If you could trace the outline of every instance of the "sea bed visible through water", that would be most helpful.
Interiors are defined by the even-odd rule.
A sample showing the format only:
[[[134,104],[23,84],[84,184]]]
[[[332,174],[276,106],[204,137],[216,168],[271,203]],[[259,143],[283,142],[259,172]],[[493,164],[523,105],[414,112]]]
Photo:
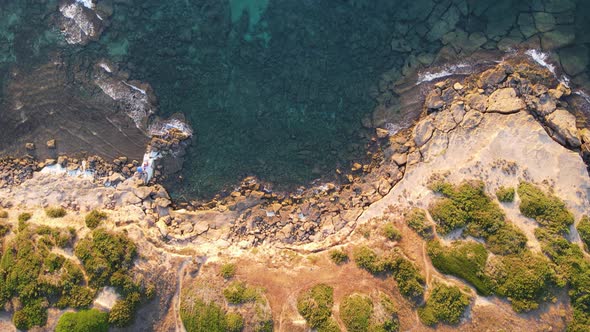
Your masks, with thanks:
[[[34,1],[3,1],[0,7],[0,73],[2,82],[0,120],[3,130],[0,152],[13,153],[41,128],[46,136],[71,133],[70,142],[58,142],[57,153],[86,151],[113,158],[121,154],[140,159],[147,138],[130,122],[113,113],[109,98],[99,89],[76,84],[91,77],[95,63],[104,59],[122,69],[130,79],[149,83],[158,102],[158,115],[167,116],[181,112],[194,130],[193,141],[185,158],[184,168],[169,187],[176,198],[209,197],[225,188],[231,188],[247,175],[255,175],[281,189],[293,188],[324,176],[332,176],[337,168],[348,170],[352,161],[363,159],[375,126],[392,130],[407,125],[421,110],[421,89],[396,83],[409,77],[424,83],[437,76],[456,74],[460,60],[478,51],[507,52],[513,49],[529,49],[547,52],[551,63],[568,76],[572,85],[588,86],[590,4],[584,1],[565,0],[501,1],[490,2],[461,0],[339,1],[236,0],[224,1],[48,1],[41,5]],[[71,36],[64,37],[59,24],[64,3],[74,4],[86,11],[94,11],[102,27],[86,44],[72,44]],[[115,121],[123,136],[108,128]]]

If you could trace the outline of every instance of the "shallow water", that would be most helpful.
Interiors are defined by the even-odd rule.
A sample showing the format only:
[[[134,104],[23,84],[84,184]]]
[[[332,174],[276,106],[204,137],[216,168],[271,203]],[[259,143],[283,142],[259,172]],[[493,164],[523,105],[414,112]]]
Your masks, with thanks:
[[[333,174],[336,168],[347,168],[350,161],[363,158],[371,131],[361,125],[394,126],[406,109],[417,106],[400,98],[395,82],[416,70],[425,72],[430,65],[458,61],[476,51],[517,48],[555,50],[553,59],[559,66],[559,54],[571,73],[573,84],[588,85],[589,1],[561,0],[500,1],[365,0],[332,1],[322,0],[192,0],[159,1],[153,0],[98,1],[96,7],[113,15],[100,39],[85,46],[67,45],[56,24],[58,1],[0,1],[0,72],[5,87],[11,79],[8,71],[15,66],[27,69],[46,63],[54,51],[64,55],[68,75],[77,76],[98,59],[105,58],[117,63],[134,79],[151,83],[159,102],[159,114],[183,113],[194,129],[194,141],[187,155],[183,175],[184,181],[173,188],[175,196],[205,197],[236,184],[243,176],[256,175],[283,188],[304,184],[318,177]],[[75,100],[97,95],[97,91],[81,91]],[[0,112],[7,112],[8,106],[4,105]]]

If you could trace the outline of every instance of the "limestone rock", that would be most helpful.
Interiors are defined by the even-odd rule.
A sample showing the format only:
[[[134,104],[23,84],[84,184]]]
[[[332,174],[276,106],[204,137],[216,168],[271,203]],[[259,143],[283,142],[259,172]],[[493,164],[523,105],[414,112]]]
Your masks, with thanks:
[[[46,142],[46,144],[47,148],[50,149],[55,149],[56,147],[56,140],[54,139],[52,139]]]
[[[156,226],[160,232],[160,233],[164,239],[165,238],[168,236],[168,229],[166,224],[161,220],[160,220],[156,222]]]
[[[433,122],[431,118],[425,118],[414,127],[413,134],[414,141],[418,147],[424,145],[432,136],[433,132],[435,128]]]
[[[481,74],[480,78],[478,81],[478,86],[485,89],[486,88],[493,87],[497,85],[506,79],[507,75],[503,67],[493,68],[488,70]]]
[[[401,166],[406,164],[408,158],[406,153],[397,153],[393,155],[391,159],[395,163],[399,166]]]
[[[112,174],[107,178],[107,183],[108,181],[111,185],[115,185],[125,180],[125,177],[121,174],[116,172]],[[59,159],[58,162],[59,164]]]
[[[549,126],[568,144],[574,147],[579,147],[581,144],[580,140],[576,126],[576,119],[574,115],[564,109],[559,109],[545,118]]]
[[[484,114],[480,112],[475,110],[473,110],[466,113],[463,120],[460,125],[464,128],[466,129],[470,129],[474,128],[479,125],[479,124],[482,120]]]
[[[466,96],[466,100],[467,104],[470,108],[481,112],[485,112],[488,107],[488,97],[484,95],[473,93],[475,94],[469,94]]]
[[[453,119],[457,124],[461,123],[465,114],[465,107],[463,103],[462,102],[460,103],[456,103],[452,104],[450,108],[450,112],[452,115]]]
[[[487,112],[496,112],[504,114],[513,113],[517,112],[525,108],[526,106],[523,100],[516,95],[516,90],[513,88],[505,88],[494,91],[489,98],[489,102]]]
[[[431,91],[427,96],[425,100],[425,104],[427,108],[432,109],[439,109],[443,107],[444,106],[444,102],[441,97],[439,92],[437,91]]]
[[[434,124],[435,128],[445,133],[449,132],[450,131],[455,128],[457,124],[453,118],[453,114],[449,111],[443,110],[445,111],[439,111],[435,116],[434,120]]]
[[[25,144],[25,146],[26,150],[30,151],[35,150],[35,144],[33,143],[29,143],[31,142]]]
[[[385,129],[380,128],[376,128],[376,134],[378,138],[387,138],[385,137],[389,136],[389,131],[388,131]]]
[[[142,200],[144,200],[152,193],[152,189],[149,187],[145,186],[141,186],[139,187],[133,188],[133,193]]]
[[[537,99],[535,99],[534,104],[535,108],[534,109],[535,113],[544,116],[548,115],[555,111],[556,107],[556,101],[548,94],[543,94]]]

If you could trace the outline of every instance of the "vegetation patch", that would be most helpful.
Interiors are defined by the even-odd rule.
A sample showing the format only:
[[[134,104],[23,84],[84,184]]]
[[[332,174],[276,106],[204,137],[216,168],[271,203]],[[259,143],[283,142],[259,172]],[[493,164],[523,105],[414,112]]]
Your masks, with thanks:
[[[577,226],[577,230],[584,245],[586,251],[590,251],[590,220],[587,216],[583,216]]]
[[[10,230],[11,229],[10,226],[4,223],[0,223],[0,237],[4,237]]]
[[[422,322],[427,325],[432,326],[440,322],[448,324],[458,324],[470,302],[470,298],[465,294],[456,286],[448,286],[440,283],[435,285],[431,293],[426,302],[425,306],[418,309],[418,314]]]
[[[371,322],[371,318],[373,314],[373,303],[370,297],[359,294],[353,294],[346,297],[340,304],[340,316],[344,324],[349,332],[362,332],[369,331],[369,327]]]
[[[431,204],[429,210],[437,225],[437,230],[442,234],[447,234],[458,228],[465,227],[464,234],[484,239],[493,243],[487,248],[495,254],[518,253],[525,249],[526,239],[523,233],[505,220],[505,215],[500,206],[485,193],[483,181],[469,181],[456,186],[445,182],[435,182],[430,187],[444,196]]]
[[[465,280],[474,286],[479,294],[486,296],[492,294],[493,290],[493,286],[491,281],[485,273],[485,268],[488,254],[485,248],[482,244],[472,241],[459,241],[455,242],[449,247],[442,246],[439,241],[434,241],[428,242],[428,253],[434,266],[443,273],[453,275]]]
[[[27,212],[19,214],[18,219],[19,222],[25,222],[31,219],[32,215],[29,213],[25,213]]]
[[[220,269],[220,275],[225,279],[230,279],[234,277],[236,272],[236,265],[232,263],[225,263],[227,264],[223,264]]]
[[[413,208],[406,213],[405,212],[405,217],[407,225],[421,236],[422,238],[429,239],[433,238],[434,234],[433,228],[431,224],[427,218],[426,211],[422,209],[418,208]]]
[[[66,215],[66,211],[64,208],[58,207],[51,207],[46,209],[45,208],[45,212],[48,217],[53,218],[60,218],[65,216]]]
[[[521,182],[518,187],[518,191],[521,201],[519,206],[521,214],[534,219],[542,226],[548,228],[552,231],[558,233],[569,233],[569,226],[574,223],[574,216],[567,208],[564,202],[560,199],[550,194],[546,193],[539,188],[530,183],[525,182]]]
[[[373,274],[377,274],[384,273],[391,274],[396,281],[401,294],[411,299],[415,300],[422,296],[424,291],[424,279],[412,262],[408,260],[398,251],[393,251],[386,255],[379,255],[371,249],[365,246],[355,247],[353,254],[354,260],[358,267],[364,269]]]
[[[229,328],[231,323],[233,329],[239,327],[237,314],[233,314],[230,318],[226,313],[221,306],[213,302],[206,303],[202,300],[198,299],[188,303],[182,303],[180,310],[180,315],[184,326],[187,332],[239,332],[243,326],[238,329],[230,330]]]
[[[223,290],[223,294],[227,301],[231,304],[240,304],[257,300],[258,296],[257,289],[249,287],[244,282],[234,281],[227,287]]]
[[[331,251],[330,251],[329,255],[331,260],[336,264],[340,265],[341,264],[346,263],[349,259],[348,255],[344,250],[340,249],[335,249]]]
[[[8,218],[8,212],[4,210],[0,210],[0,219],[4,219]]]
[[[391,241],[399,241],[401,238],[401,232],[396,228],[392,222],[388,222],[383,225],[382,230],[382,235],[387,239]]]
[[[85,310],[77,312],[66,312],[60,317],[56,327],[56,332],[107,332],[109,327],[108,322],[108,314],[95,309]]]
[[[13,240],[6,243],[0,261],[0,306],[4,306],[7,301],[17,300],[23,306],[14,312],[13,321],[19,329],[26,330],[36,326],[44,326],[47,319],[47,309],[52,306],[59,307],[86,308],[91,305],[96,292],[85,285],[84,276],[81,269],[72,261],[63,256],[53,253],[52,248],[59,246],[72,246],[72,234],[70,230],[50,228],[46,226],[34,227],[30,225],[24,224]]]
[[[103,212],[96,210],[92,210],[92,211],[88,213],[85,217],[85,222],[87,227],[91,229],[94,229],[99,226],[101,222],[107,219],[107,214]]]
[[[501,186],[496,191],[496,196],[500,202],[513,202],[515,197],[515,189],[511,187],[507,187]]]
[[[300,294],[297,300],[297,307],[298,311],[306,320],[310,327],[319,329],[327,325],[332,315],[333,299],[333,289],[331,286],[324,284],[317,284],[307,291]]]
[[[550,289],[557,284],[556,274],[553,265],[545,256],[529,252],[525,252],[518,255],[498,256],[493,260],[490,269],[490,275],[495,284],[495,292],[499,295],[503,296],[509,299],[513,308],[517,312],[523,312],[537,309],[540,303],[551,299]]]

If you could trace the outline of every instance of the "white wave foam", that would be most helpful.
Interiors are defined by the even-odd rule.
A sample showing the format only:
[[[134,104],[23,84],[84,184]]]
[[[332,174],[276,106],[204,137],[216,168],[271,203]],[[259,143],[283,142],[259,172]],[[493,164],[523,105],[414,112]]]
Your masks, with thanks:
[[[443,69],[437,72],[430,72],[420,73],[416,85],[418,85],[427,82],[454,75],[461,75],[468,74],[472,71],[472,66],[468,64],[464,63],[453,65],[443,67]]]
[[[176,129],[188,136],[192,136],[193,132],[191,127],[186,123],[178,119],[169,119],[167,120],[157,121],[151,124],[148,131],[150,135],[155,136],[162,136],[172,129]]]
[[[392,136],[399,132],[399,131],[403,129],[403,128],[401,125],[392,123],[386,123],[385,126],[385,128],[388,132],[390,136]]]
[[[137,87],[138,86],[135,86],[124,81],[121,81],[122,83],[139,92],[145,95],[147,95],[146,91]]]
[[[543,67],[547,69],[553,73],[555,76],[555,66],[552,64],[548,62],[548,54],[547,54],[535,49],[530,49],[525,52],[525,54],[529,56],[536,62]]]
[[[76,2],[82,5],[87,8],[92,9],[94,9],[95,5],[92,1],[93,0],[76,0]]]
[[[82,169],[70,170],[66,169],[68,168],[62,166],[59,164],[55,164],[53,165],[46,166],[42,169],[41,169],[40,173],[53,174],[65,174],[69,176],[86,177],[93,178],[94,175],[92,171],[88,170],[86,170],[84,166]]]
[[[100,67],[104,70],[109,73],[112,73],[112,69],[105,63],[99,63],[99,67]]]

